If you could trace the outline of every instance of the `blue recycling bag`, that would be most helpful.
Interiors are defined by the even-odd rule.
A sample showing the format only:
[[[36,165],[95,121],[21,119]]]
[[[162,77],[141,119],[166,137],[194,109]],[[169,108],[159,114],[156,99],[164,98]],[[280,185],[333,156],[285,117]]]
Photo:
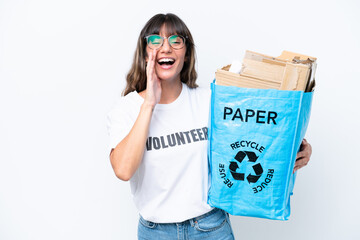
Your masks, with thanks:
[[[280,220],[288,220],[290,213],[290,200],[296,176],[293,172],[296,156],[305,133],[309,120],[313,93],[309,92],[242,88],[231,86],[222,86],[211,83],[212,91],[209,124],[209,161],[211,181],[208,197],[208,202],[211,206],[223,209],[233,215],[249,216]]]

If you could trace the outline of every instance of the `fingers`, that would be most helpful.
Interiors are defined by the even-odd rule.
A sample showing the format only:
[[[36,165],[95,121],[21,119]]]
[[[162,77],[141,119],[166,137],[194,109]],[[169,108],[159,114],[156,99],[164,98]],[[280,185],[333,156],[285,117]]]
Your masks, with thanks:
[[[294,168],[293,173],[303,167],[307,165],[310,160],[310,157],[312,153],[312,148],[310,144],[308,143],[306,139],[303,139],[303,140],[300,147],[300,151],[297,153],[296,160]]]
[[[148,79],[149,79],[149,74],[152,62],[153,55],[152,52],[150,52],[147,60],[146,67],[146,71]]]
[[[300,169],[301,168],[307,165],[310,159],[308,158],[300,158],[302,159],[298,159],[295,163],[293,173]]]
[[[161,84],[156,72],[155,63],[156,65],[156,58],[158,51],[159,50],[153,50],[149,52],[148,51],[148,56],[146,70],[147,77],[146,90],[146,95],[145,99],[146,103],[152,106],[153,107],[160,101],[161,93]]]
[[[303,139],[302,144],[301,142],[300,150],[297,154],[296,158],[297,160],[302,158],[306,158],[310,159],[310,157],[312,153],[312,148],[310,144],[305,140],[307,139]]]
[[[293,173],[294,173],[300,169],[302,167],[294,167]]]
[[[306,157],[308,154],[309,153],[303,150],[301,150],[297,153],[296,158],[297,161],[298,159]]]
[[[154,50],[149,53],[149,56],[146,69],[147,70],[147,74],[148,80],[152,80],[152,77],[155,72],[155,61],[157,53],[157,52],[158,51]]]

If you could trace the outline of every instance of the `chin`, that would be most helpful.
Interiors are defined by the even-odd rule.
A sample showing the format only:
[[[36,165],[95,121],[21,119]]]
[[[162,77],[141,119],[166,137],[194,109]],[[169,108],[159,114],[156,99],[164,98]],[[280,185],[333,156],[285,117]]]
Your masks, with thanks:
[[[163,81],[177,81],[175,80],[180,79],[180,71],[179,73],[176,71],[165,71],[162,69],[158,71],[157,70],[157,75],[160,80]]]
[[[172,73],[168,72],[170,73],[162,73],[158,74],[160,73],[157,74],[160,80],[163,81],[173,81],[178,78],[179,74]]]

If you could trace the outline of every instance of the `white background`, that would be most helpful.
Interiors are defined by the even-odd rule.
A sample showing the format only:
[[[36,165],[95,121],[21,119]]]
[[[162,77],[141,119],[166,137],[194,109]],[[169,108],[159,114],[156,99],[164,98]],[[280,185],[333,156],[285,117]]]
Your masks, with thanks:
[[[360,203],[359,107],[360,5],[358,1],[225,1],[221,2],[203,1],[111,1],[67,0],[57,1],[35,0],[0,0],[0,228],[0,240],[124,239],[129,240],[136,239],[138,214],[131,199],[129,183],[119,181],[113,173],[108,157],[106,122],[106,115],[125,86],[125,76],[130,67],[138,36],[146,21],[156,13],[173,12],[182,18],[192,32],[196,45],[198,60],[199,85],[208,87],[216,69],[231,63],[235,59],[241,60],[246,49],[276,56],[284,49],[318,57],[317,84],[307,138],[314,148],[310,164],[299,172],[292,199],[292,213],[289,221],[284,222],[235,216],[231,217],[236,239],[360,239]]]

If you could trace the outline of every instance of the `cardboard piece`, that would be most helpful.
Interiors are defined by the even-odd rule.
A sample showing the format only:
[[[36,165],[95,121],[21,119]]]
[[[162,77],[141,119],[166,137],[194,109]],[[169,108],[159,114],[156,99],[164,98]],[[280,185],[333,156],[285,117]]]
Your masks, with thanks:
[[[316,58],[309,56],[295,53],[287,51],[283,51],[281,55],[277,57],[273,57],[259,53],[250,51],[246,51],[240,74],[229,72],[230,65],[229,65],[217,70],[216,74],[216,85],[233,86],[251,88],[269,89],[288,90],[309,91],[313,91],[315,84],[314,78],[316,67]]]

